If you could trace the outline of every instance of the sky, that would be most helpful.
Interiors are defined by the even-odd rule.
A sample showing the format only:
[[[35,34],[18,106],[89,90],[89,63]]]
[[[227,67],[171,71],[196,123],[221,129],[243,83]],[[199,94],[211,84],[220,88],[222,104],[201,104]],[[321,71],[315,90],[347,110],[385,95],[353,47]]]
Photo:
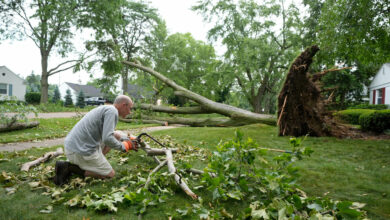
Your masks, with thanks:
[[[152,7],[157,8],[158,12],[165,21],[170,35],[177,32],[184,33],[190,32],[196,40],[207,41],[207,32],[210,25],[204,23],[201,16],[190,10],[191,5],[196,4],[197,0],[149,0]],[[24,78],[34,72],[34,74],[41,74],[41,63],[39,50],[30,38],[22,41],[11,41],[9,40],[0,42],[0,66],[5,66],[15,73]],[[71,70],[68,70],[49,77],[49,84],[59,84],[67,82],[86,84],[90,80],[89,73],[82,71],[75,73]],[[67,60],[53,54],[49,59],[49,69],[53,68],[59,64]],[[80,40],[75,41],[76,48],[84,48]],[[100,77],[102,73],[93,73],[95,77]],[[78,34],[76,38],[85,38],[79,35]],[[66,58],[76,58],[77,56],[72,57],[70,55]]]

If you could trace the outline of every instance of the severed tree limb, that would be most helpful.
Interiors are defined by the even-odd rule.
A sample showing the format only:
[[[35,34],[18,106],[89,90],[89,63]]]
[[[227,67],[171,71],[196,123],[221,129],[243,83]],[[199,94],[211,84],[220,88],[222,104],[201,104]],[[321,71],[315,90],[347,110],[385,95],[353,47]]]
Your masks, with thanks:
[[[45,153],[43,156],[33,161],[28,162],[23,164],[21,168],[21,171],[27,171],[32,167],[44,162],[52,158],[54,158],[60,155],[63,155],[64,153],[62,148],[58,148],[56,151],[52,152]]]
[[[21,130],[23,129],[35,127],[39,125],[39,122],[37,121],[31,121],[33,122],[23,123],[19,122],[15,122],[9,125],[10,126],[1,124],[0,127],[0,132],[9,131],[17,130]]]
[[[145,183],[145,184],[144,188],[147,189],[148,189],[149,183],[150,185],[151,177],[152,175],[158,171],[164,166],[167,164],[167,160],[164,160],[164,161],[160,163],[157,167],[152,170],[147,179]]]
[[[195,193],[193,193],[189,187],[187,185],[184,179],[183,179],[176,173],[176,169],[174,165],[173,160],[172,152],[170,149],[166,149],[165,151],[166,155],[167,164],[169,172],[174,175],[175,180],[177,184],[181,187],[184,192],[192,198],[195,199],[199,198],[198,197]]]

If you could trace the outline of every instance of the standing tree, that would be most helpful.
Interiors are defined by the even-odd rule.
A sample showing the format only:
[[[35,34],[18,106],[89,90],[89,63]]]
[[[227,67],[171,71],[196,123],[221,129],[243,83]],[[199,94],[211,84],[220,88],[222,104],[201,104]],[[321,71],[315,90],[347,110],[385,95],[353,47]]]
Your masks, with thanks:
[[[73,102],[71,92],[68,88],[66,91],[65,100],[64,106],[67,107],[73,106]]]
[[[97,51],[100,57],[94,62],[86,68],[91,68],[94,64],[99,63],[104,70],[104,81],[111,81],[113,84],[118,74],[122,79],[122,89],[123,93],[127,93],[127,88],[129,77],[129,68],[122,65],[121,61],[125,60],[129,61],[137,57],[142,57],[144,53],[144,49],[149,46],[145,42],[147,38],[150,38],[152,30],[160,21],[155,9],[150,7],[142,1],[97,1],[90,5],[90,10],[81,15],[83,25],[87,27],[91,27],[96,31],[95,40],[87,43],[87,49],[91,51]]]
[[[206,0],[202,0],[192,9],[202,14],[207,21],[214,22],[214,26],[208,33],[210,38],[214,40],[221,40],[226,47],[225,58],[225,63],[230,65],[231,72],[242,92],[252,107],[254,112],[271,112],[275,107],[276,101],[276,97],[288,66],[299,48],[300,31],[302,26],[299,16],[298,10],[292,3],[287,9],[283,0],[276,4],[275,1],[259,3],[252,0],[239,1],[227,0],[210,1]],[[283,22],[279,25],[275,24],[277,19]]]
[[[73,36],[72,24],[73,26],[77,13],[77,0],[30,0],[32,1],[20,0],[16,1],[12,0],[2,0],[0,4],[2,15],[0,19],[0,32],[4,38],[19,39],[26,37],[32,40],[39,49],[41,56],[41,66],[42,70],[41,77],[41,103],[46,103],[48,100],[48,78],[57,73],[73,68],[79,60],[68,60],[57,65],[56,67],[49,69],[49,58],[53,51],[58,52],[63,58],[71,49],[71,39]]]
[[[84,108],[85,106],[85,99],[84,101],[85,97],[84,94],[82,90],[80,90],[79,94],[78,94],[76,106],[81,107],[79,108]]]
[[[318,44],[321,49],[317,55],[313,68],[317,71],[325,67],[330,68],[337,66],[344,66],[355,67],[351,70],[345,70],[342,72],[331,72],[323,77],[322,82],[325,88],[336,88],[332,91],[323,93],[330,98],[331,94],[336,105],[342,107],[349,101],[361,101],[363,94],[363,85],[369,86],[369,78],[375,74],[383,63],[389,62],[390,52],[389,41],[390,43],[390,23],[388,22],[390,18],[390,5],[389,1],[375,1],[367,0],[355,1],[311,0],[304,0],[303,3],[309,8],[309,15],[305,20],[305,33],[306,46],[314,44]]]

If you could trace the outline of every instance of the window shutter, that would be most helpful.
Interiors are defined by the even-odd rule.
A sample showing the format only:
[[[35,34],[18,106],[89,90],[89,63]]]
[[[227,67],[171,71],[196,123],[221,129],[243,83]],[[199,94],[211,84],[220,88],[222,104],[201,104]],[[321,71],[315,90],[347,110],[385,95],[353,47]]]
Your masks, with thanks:
[[[373,104],[375,104],[376,94],[376,90],[373,90]]]
[[[382,103],[380,104],[385,104],[385,92],[386,88],[382,88]]]
[[[9,91],[8,92],[9,96],[12,96],[13,95],[13,91],[12,88],[13,88],[12,84],[9,84]]]

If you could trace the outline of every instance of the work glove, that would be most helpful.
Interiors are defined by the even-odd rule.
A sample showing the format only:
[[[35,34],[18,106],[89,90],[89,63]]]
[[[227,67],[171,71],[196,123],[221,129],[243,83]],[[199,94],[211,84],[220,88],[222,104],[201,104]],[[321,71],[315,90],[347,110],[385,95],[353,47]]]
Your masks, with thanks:
[[[138,144],[135,138],[134,137],[130,137],[130,140],[127,140],[122,142],[125,148],[125,151],[128,152],[129,150],[133,150],[138,151]]]

